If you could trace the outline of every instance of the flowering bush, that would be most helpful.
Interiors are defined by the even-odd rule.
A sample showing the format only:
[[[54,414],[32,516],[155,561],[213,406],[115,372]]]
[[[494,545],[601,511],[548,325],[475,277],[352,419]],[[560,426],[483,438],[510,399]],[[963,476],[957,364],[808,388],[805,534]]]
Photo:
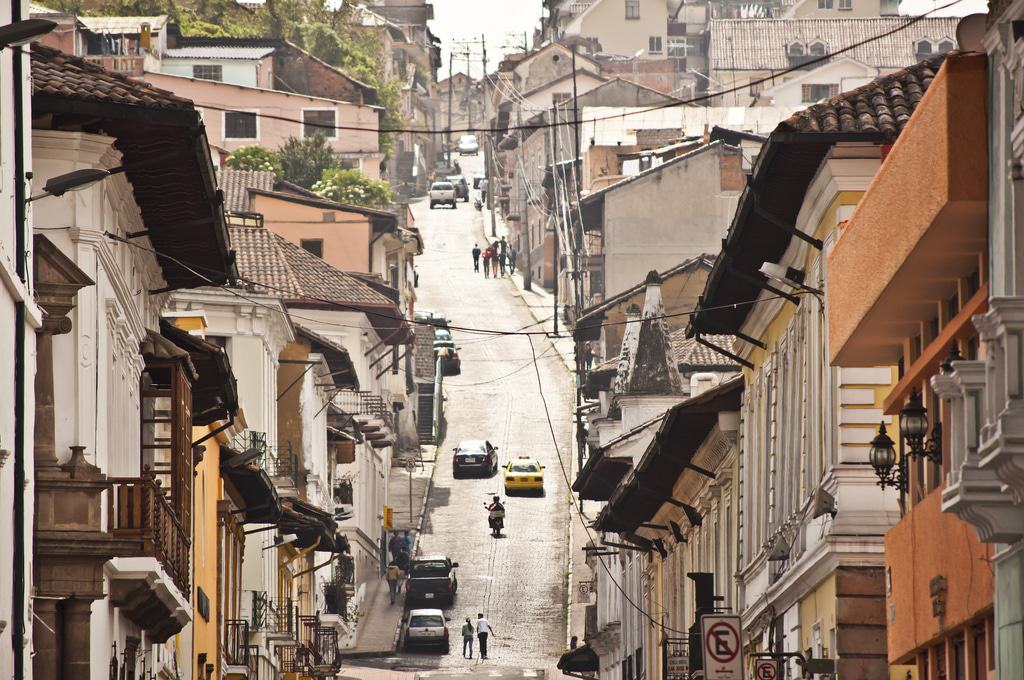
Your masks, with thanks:
[[[242,170],[271,171],[275,172],[275,177],[279,178],[283,170],[280,158],[277,153],[258,145],[252,145],[238,148],[227,157],[225,164],[230,168]]]
[[[374,180],[366,177],[356,170],[335,168],[328,168],[323,171],[321,179],[313,185],[312,190],[316,193],[330,200],[340,203],[376,208],[384,208],[391,204],[393,197],[393,192],[389,185],[385,182]]]

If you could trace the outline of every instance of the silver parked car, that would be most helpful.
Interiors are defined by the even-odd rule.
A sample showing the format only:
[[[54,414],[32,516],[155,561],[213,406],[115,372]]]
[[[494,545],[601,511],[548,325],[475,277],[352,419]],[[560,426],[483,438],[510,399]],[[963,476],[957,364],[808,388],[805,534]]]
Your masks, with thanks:
[[[405,645],[406,649],[416,646],[436,646],[440,648],[446,653],[450,651],[447,621],[442,610],[438,609],[414,609],[409,612],[408,620],[405,630]]]

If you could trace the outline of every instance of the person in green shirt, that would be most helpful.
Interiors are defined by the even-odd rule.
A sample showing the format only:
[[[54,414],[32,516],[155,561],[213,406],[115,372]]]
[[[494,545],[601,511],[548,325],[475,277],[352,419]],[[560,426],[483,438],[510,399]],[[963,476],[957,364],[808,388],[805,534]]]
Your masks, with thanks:
[[[472,651],[473,653],[474,629],[469,617],[467,617],[461,631],[463,639],[463,656],[466,658],[473,658]]]

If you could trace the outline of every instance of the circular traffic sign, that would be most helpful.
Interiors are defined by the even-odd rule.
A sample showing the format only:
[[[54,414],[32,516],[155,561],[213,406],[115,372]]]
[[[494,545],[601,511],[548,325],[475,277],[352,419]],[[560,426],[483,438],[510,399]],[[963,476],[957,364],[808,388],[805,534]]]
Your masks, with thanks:
[[[706,652],[715,661],[723,664],[732,662],[737,658],[740,647],[740,638],[738,630],[728,621],[719,621],[708,628],[705,643]]]
[[[774,660],[766,659],[761,659],[756,662],[755,669],[755,680],[777,680],[778,668],[776,663]]]

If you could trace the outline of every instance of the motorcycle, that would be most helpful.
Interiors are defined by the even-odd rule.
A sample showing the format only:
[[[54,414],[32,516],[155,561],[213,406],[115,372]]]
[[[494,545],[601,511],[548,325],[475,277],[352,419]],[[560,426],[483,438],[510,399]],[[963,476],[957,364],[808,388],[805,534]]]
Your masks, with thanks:
[[[488,522],[492,532],[492,536],[496,538],[500,536],[503,528],[503,521],[506,513],[502,507],[497,509],[489,509]],[[485,505],[485,507],[490,507]]]

